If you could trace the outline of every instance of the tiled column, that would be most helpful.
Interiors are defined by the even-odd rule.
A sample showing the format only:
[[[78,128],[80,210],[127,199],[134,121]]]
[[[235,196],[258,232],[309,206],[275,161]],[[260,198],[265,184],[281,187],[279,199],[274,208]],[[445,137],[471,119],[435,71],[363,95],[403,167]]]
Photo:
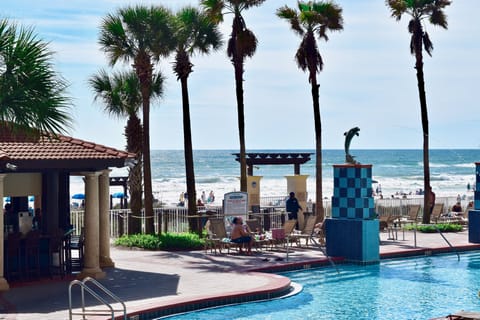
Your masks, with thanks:
[[[5,258],[4,245],[4,216],[3,211],[4,205],[3,201],[4,195],[4,182],[5,174],[0,174],[0,208],[2,211],[0,214],[0,258],[1,256],[0,263],[0,291],[4,291],[9,290],[9,285],[4,276],[4,262]]]
[[[85,173],[85,242],[84,265],[83,269],[77,278],[82,279],[88,276],[97,279],[105,277],[105,273],[100,269],[99,260],[99,189],[98,176],[102,173],[100,172]]]
[[[101,175],[99,177],[99,227],[100,235],[99,233],[100,248],[99,246],[100,254],[100,268],[109,267],[114,267],[114,263],[110,256],[110,224],[109,213],[110,215],[109,206],[110,197],[109,194],[109,174],[110,170],[103,170]]]
[[[340,256],[345,258],[346,260],[367,263],[379,261],[379,222],[376,218],[374,207],[374,201],[372,195],[372,165],[350,164],[343,165],[334,165],[334,193],[332,199],[332,218],[325,221],[326,225],[326,234],[327,254],[331,256]]]
[[[470,210],[468,213],[468,222],[469,242],[474,243],[480,243],[480,162],[476,162],[475,165],[476,166],[475,173],[476,179],[474,195],[474,210]]]

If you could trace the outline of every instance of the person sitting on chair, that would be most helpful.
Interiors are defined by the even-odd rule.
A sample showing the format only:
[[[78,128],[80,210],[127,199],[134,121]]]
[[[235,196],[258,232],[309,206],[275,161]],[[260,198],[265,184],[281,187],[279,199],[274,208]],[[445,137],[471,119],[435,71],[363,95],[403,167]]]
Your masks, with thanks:
[[[461,208],[461,204],[462,203],[458,202],[454,205],[453,205],[451,210],[455,215],[459,215],[459,214],[463,213],[462,206]]]
[[[253,242],[253,237],[249,235],[249,234],[246,230],[246,229],[243,225],[243,219],[240,217],[235,217],[232,221],[234,225],[231,234],[231,242],[241,244],[246,244],[247,246],[247,254],[250,255],[251,253],[251,249]],[[240,253],[243,253],[242,247],[240,247]]]

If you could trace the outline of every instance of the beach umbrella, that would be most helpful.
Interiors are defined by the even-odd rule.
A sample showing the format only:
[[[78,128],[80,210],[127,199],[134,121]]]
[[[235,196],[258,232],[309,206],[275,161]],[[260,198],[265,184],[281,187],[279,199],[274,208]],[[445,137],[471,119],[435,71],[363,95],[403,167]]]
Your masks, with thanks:
[[[111,195],[113,196],[111,197],[116,198],[124,198],[124,193],[122,192],[117,192]]]
[[[85,195],[80,193],[78,194],[74,194],[72,197],[72,199],[81,200],[85,199]]]

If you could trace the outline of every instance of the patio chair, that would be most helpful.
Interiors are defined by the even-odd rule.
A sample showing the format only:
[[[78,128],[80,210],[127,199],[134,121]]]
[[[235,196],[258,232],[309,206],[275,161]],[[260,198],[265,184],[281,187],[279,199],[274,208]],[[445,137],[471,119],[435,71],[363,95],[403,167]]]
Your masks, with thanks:
[[[418,217],[420,210],[421,206],[419,205],[411,205],[408,207],[408,211],[407,214],[398,219],[398,221],[404,228],[406,224],[414,224],[418,222]]]
[[[5,250],[4,256],[5,260],[4,264],[5,268],[5,276],[10,282],[15,276],[18,280],[22,278],[22,274],[21,261],[22,261],[21,254],[21,241],[22,235],[19,231],[14,233],[9,233],[6,240],[5,245],[6,245]]]
[[[259,219],[247,219],[245,222],[247,226],[250,233],[255,234],[261,234],[263,231],[263,229],[260,223]]]
[[[40,274],[40,231],[36,230],[29,231],[25,237],[24,262],[24,273],[28,278],[32,278],[33,274],[34,275],[39,278]]]
[[[286,220],[282,229],[272,229],[272,243],[271,241],[272,246],[275,245],[281,245],[285,246],[288,242],[291,246],[294,241],[298,246],[298,244],[299,238],[294,233],[295,228],[297,221],[296,219]]]
[[[310,216],[308,216],[305,222],[305,225],[303,229],[300,234],[295,235],[298,239],[298,244],[301,245],[301,239],[305,240],[305,244],[307,247],[310,239],[314,234],[314,230],[317,219],[317,217],[313,215]]]
[[[222,253],[222,249],[228,247],[229,243],[226,242],[227,234],[225,226],[225,222],[224,218],[209,218],[206,224],[207,232],[207,236],[206,245],[205,249],[208,250],[209,248],[216,253],[217,249],[219,250],[219,253]]]
[[[69,253],[69,257],[70,261],[68,261],[69,265],[68,266],[69,271],[76,270],[82,270],[83,266],[84,258],[84,243],[85,241],[84,228],[81,228],[81,233],[77,236],[71,236],[68,242],[68,248],[66,248]]]
[[[254,238],[254,246],[257,250],[261,250],[263,246],[264,247],[268,247],[269,243],[270,245],[270,240],[265,238],[265,235],[259,219],[247,219],[245,222],[250,233]]]
[[[58,274],[62,280],[66,274],[65,252],[64,239],[64,232],[60,229],[56,229],[50,237],[49,242],[49,257],[50,261],[49,266],[49,273],[51,279],[54,274]]]
[[[396,218],[396,217],[389,213],[390,214],[385,214],[381,215],[378,217],[379,223],[379,230],[382,231],[389,230],[391,227],[391,225]]]

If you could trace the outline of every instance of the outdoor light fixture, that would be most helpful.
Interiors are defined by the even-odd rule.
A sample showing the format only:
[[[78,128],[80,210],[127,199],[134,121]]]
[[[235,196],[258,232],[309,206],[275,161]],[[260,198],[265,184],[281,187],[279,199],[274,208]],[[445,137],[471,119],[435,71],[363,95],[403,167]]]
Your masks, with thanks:
[[[125,159],[124,165],[130,168],[131,169],[135,167],[138,162],[138,160],[130,158],[126,158],[128,159]]]
[[[15,165],[10,163],[6,163],[5,166],[8,170],[15,171],[17,170],[18,166]]]

